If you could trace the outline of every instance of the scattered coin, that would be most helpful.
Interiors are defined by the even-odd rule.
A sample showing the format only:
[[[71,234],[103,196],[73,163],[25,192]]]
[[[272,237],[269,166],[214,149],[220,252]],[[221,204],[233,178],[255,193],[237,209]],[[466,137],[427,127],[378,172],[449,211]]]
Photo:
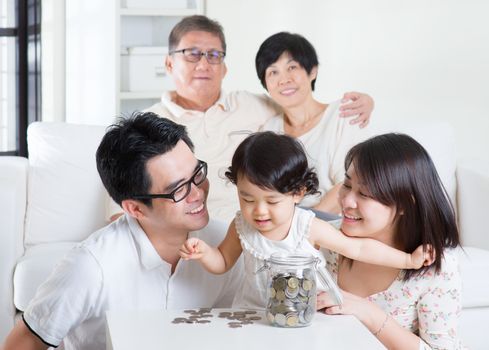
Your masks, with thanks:
[[[251,310],[246,310],[242,311],[236,311],[232,312],[224,311],[219,313],[218,316],[220,318],[225,318],[231,321],[227,323],[230,328],[240,328],[248,324],[252,324],[256,321],[261,320],[261,317],[257,315],[257,311]],[[208,308],[202,308],[198,310],[194,310],[188,309],[183,312],[191,315],[186,318],[184,317],[178,317],[173,320],[172,323],[177,324],[183,323],[192,324],[204,324],[212,322],[208,318],[214,317],[214,315],[210,313],[212,309]],[[255,315],[253,316],[247,316],[249,315]]]
[[[245,325],[251,324],[255,323],[253,321],[261,320],[261,316],[253,316],[247,317],[247,315],[254,315],[258,312],[251,310],[248,310],[244,311],[237,311],[230,313],[226,313],[225,316],[226,314],[225,319],[226,318],[232,322],[228,322],[228,326],[232,328],[239,328]]]

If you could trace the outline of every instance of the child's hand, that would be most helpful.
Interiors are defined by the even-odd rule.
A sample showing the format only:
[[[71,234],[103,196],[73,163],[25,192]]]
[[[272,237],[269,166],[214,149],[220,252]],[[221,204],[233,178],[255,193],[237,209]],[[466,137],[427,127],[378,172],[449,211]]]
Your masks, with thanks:
[[[420,245],[411,255],[411,265],[409,268],[415,269],[419,269],[423,266],[429,266],[434,262],[436,255],[435,251],[431,245],[426,245],[426,248],[422,245]]]
[[[201,259],[205,253],[207,246],[205,242],[197,238],[189,238],[182,246],[179,251],[181,257],[185,260]]]

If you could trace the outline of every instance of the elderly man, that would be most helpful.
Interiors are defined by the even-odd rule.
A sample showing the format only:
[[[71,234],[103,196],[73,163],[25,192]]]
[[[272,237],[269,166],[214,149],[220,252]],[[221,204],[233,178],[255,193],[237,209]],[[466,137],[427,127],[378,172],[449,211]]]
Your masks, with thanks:
[[[186,126],[195,146],[196,156],[209,162],[209,179],[213,189],[209,196],[208,203],[211,217],[230,221],[238,208],[237,197],[229,194],[235,189],[223,177],[224,169],[229,166],[234,151],[249,133],[257,131],[268,119],[280,113],[279,107],[265,95],[257,95],[244,91],[223,92],[220,87],[228,69],[224,61],[226,50],[226,43],[222,27],[219,23],[201,15],[196,15],[185,18],[175,25],[169,36],[169,54],[166,59],[166,68],[173,78],[177,90],[164,92],[160,102],[152,106],[147,110]],[[347,93],[343,98],[354,101],[344,106],[343,116],[359,115],[351,122],[366,126],[373,107],[373,100],[367,95],[356,93]],[[109,206],[109,216],[119,211],[113,206]]]
[[[20,320],[7,338],[4,349],[45,349],[62,344],[65,349],[105,349],[105,312],[109,310],[174,309],[205,307],[230,307],[235,291],[240,270],[218,276],[206,272],[200,265],[179,259],[179,249],[188,237],[200,237],[217,244],[223,239],[225,227],[209,220],[206,202],[209,185],[207,178],[207,164],[194,156],[192,143],[183,126],[148,112],[121,121],[108,130],[97,151],[97,167],[103,183],[112,198],[124,208],[125,216],[96,232],[69,252],[39,289]]]

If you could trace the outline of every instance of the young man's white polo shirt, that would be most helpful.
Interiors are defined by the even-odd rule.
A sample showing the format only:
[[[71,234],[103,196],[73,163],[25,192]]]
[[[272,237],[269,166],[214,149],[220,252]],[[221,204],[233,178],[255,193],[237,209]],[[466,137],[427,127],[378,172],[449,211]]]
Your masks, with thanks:
[[[180,260],[172,276],[171,265],[162,260],[135,219],[126,215],[110,225],[96,232],[72,250],[67,255],[56,267],[47,281],[40,286],[34,298],[26,309],[23,317],[27,326],[46,343],[57,347],[63,340],[65,349],[105,349],[105,311],[112,310],[175,309],[207,307],[230,307],[242,267],[240,263],[224,275],[213,275],[204,270],[198,262]],[[207,227],[189,235],[201,238],[212,245],[218,245],[223,238],[226,230],[225,225],[211,221]]]

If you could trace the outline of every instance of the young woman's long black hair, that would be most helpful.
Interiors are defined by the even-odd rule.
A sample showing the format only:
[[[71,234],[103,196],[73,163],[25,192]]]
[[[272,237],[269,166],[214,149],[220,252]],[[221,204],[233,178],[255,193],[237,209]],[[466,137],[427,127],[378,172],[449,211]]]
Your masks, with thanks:
[[[390,133],[371,138],[353,147],[348,153],[345,160],[345,171],[353,165],[359,180],[364,183],[369,192],[374,199],[387,206],[392,206],[396,208],[395,223],[395,241],[396,247],[407,252],[412,252],[421,244],[430,244],[436,250],[436,258],[434,265],[438,272],[441,267],[441,260],[445,248],[453,248],[460,244],[458,229],[454,210],[447,193],[443,186],[433,163],[428,153],[418,142],[408,135]],[[418,270],[407,270],[405,276],[406,280],[429,267]]]

